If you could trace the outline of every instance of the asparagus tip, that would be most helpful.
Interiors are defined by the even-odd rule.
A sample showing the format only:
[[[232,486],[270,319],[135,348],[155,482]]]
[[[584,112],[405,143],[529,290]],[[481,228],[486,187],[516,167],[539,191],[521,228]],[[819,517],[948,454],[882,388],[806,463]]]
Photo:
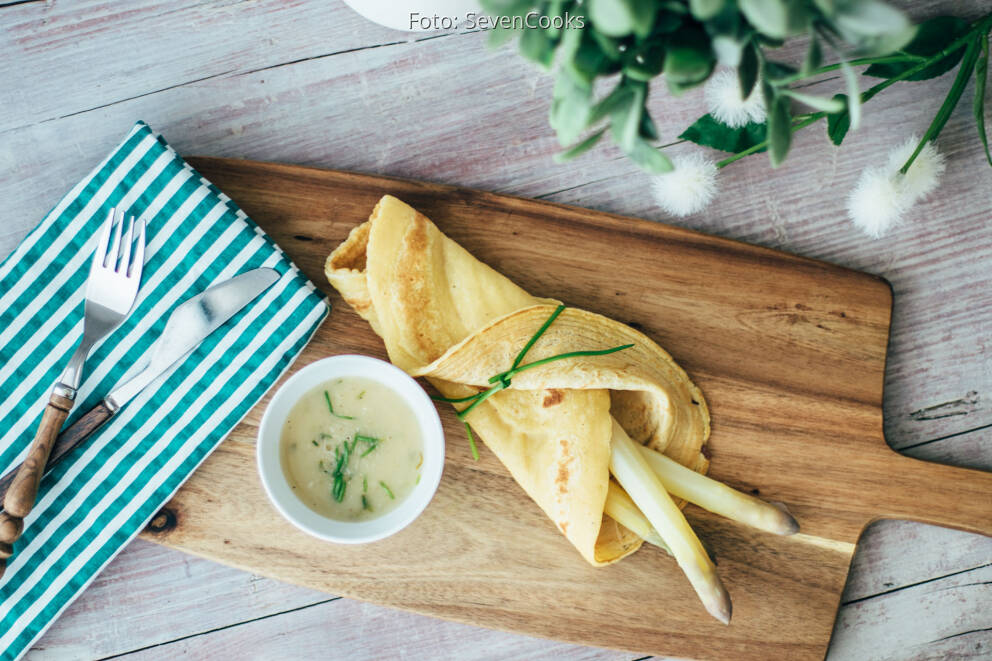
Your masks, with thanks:
[[[732,613],[732,604],[730,596],[719,577],[714,574],[714,581],[712,584],[710,593],[704,601],[704,605],[709,613],[716,619],[726,626],[730,624]]]
[[[795,534],[799,532],[800,526],[798,522],[788,510],[784,503],[774,502],[771,505],[778,511],[779,515],[775,524],[775,529],[771,531],[780,535],[787,536]]]
[[[783,523],[783,530],[781,534],[788,536],[798,533],[800,529],[799,523],[797,521],[791,514],[785,513],[785,520]]]

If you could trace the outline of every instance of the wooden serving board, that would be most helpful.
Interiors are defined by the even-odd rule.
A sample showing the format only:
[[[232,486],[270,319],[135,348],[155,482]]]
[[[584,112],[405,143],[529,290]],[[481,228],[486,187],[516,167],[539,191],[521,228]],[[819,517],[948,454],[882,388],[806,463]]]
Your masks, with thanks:
[[[439,492],[421,518],[393,538],[361,547],[338,546],[311,539],[284,521],[268,503],[258,480],[254,457],[255,430],[269,398],[264,399],[195,474],[143,535],[148,539],[264,575],[368,601],[473,624],[635,652],[709,659],[823,659],[857,539],[868,522],[880,518],[908,518],[992,535],[992,474],[903,458],[887,446],[882,431],[882,393],[892,294],[885,280],[837,266],[659,224],[572,207],[426,183],[257,162],[201,158],[192,164],[244,208],[332,300],[333,310],[293,369],[328,355],[353,352],[386,357],[380,338],[326,285],[323,260],[385,193],[394,194],[429,216],[448,236],[531,292],[613,317],[640,329],[668,349],[706,394],[712,411],[711,475],[740,489],[786,504],[802,525],[802,534],[786,538],[756,532],[689,506],[685,514],[713,552],[734,604],[733,622],[726,627],[708,617],[673,560],[649,546],[614,566],[590,568],[484,447],[479,462],[472,461],[462,427],[446,405],[440,406],[448,440],[445,470]]]

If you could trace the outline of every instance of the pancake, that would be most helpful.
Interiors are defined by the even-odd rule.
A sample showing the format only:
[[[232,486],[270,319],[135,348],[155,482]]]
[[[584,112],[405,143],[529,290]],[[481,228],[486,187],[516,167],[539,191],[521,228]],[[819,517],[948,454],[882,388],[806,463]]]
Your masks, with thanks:
[[[701,451],[709,435],[709,414],[703,395],[671,357],[647,336],[614,320],[581,309],[566,308],[528,352],[524,363],[570,351],[600,350],[627,344],[635,346],[609,355],[575,357],[556,361],[513,375],[508,388],[501,390],[473,409],[466,419],[478,436],[588,562],[596,566],[610,564],[637,550],[642,539],[603,513],[610,481],[609,468],[613,419],[634,439],[703,474],[709,465]],[[556,309],[558,301],[531,295],[444,235],[430,220],[391,195],[381,198],[367,221],[356,227],[328,258],[324,269],[329,281],[382,338],[392,362],[414,376],[426,377],[445,398],[465,397],[490,387],[489,378],[510,368],[516,356]]]

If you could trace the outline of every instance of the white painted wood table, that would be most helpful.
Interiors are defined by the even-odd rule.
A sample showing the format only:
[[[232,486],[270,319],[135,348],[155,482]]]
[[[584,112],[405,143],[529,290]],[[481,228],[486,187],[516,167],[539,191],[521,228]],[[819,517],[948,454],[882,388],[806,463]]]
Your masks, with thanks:
[[[867,241],[844,219],[844,198],[864,166],[881,162],[890,145],[926,128],[950,84],[950,78],[896,86],[868,104],[865,125],[838,150],[829,145],[821,126],[800,133],[787,164],[774,173],[760,155],[721,172],[722,195],[703,215],[673,222],[651,202],[649,178],[608,145],[564,166],[551,162],[557,147],[546,120],[552,82],[508,49],[488,50],[485,34],[409,35],[373,26],[336,0],[131,0],[122,4],[92,0],[0,0],[0,257],[5,256],[60,197],[140,118],[162,132],[181,153],[263,159],[417,178],[558,201],[679,224],[834,262],[885,276],[895,288],[895,306],[885,397],[885,429],[890,445],[912,456],[992,470],[992,172],[984,162],[970,114],[970,88],[942,134],[939,148],[949,157],[945,179],[937,194],[913,213],[912,221],[880,241]],[[629,654],[584,648],[433,620],[286,585],[138,541],[121,554],[39,642],[30,657],[59,659],[127,656],[138,658],[515,658],[630,659]],[[859,544],[828,657],[834,659],[992,658],[992,539],[906,522],[884,521],[869,527]],[[658,89],[651,102],[664,138],[673,138],[703,110],[700,91],[674,100]],[[917,1],[906,6],[918,20],[944,12],[975,18],[988,2]]]

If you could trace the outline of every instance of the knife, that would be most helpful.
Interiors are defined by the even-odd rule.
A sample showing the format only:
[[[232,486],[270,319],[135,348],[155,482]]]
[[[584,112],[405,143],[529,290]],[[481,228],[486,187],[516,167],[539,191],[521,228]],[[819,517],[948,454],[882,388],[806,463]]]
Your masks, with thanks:
[[[151,360],[142,371],[116,388],[98,404],[58,435],[43,474],[48,474],[60,459],[104,424],[154,380],[185,357],[207,337],[277,281],[281,276],[273,269],[264,267],[243,273],[209,288],[179,305],[172,311],[160,336],[151,350]],[[17,472],[19,465],[0,478],[0,502]]]

